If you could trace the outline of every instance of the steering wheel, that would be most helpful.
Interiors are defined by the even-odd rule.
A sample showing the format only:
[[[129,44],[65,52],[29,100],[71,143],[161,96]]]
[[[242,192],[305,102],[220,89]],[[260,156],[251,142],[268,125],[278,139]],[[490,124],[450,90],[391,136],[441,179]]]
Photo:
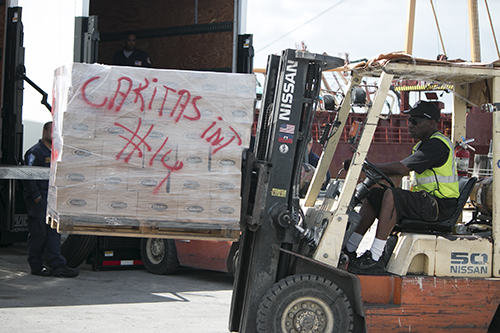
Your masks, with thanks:
[[[382,181],[382,180],[386,182],[392,187],[396,187],[391,179],[383,172],[377,167],[373,164],[365,159],[363,163],[363,171],[367,177],[371,179],[374,182],[379,184],[383,186],[388,186],[379,182]]]

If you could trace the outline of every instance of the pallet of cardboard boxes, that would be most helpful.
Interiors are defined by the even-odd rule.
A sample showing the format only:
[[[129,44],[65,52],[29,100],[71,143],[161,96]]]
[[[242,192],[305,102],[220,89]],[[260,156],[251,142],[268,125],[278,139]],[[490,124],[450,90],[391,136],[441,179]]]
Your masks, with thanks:
[[[242,153],[249,146],[254,113],[255,76],[247,74],[240,74],[150,69],[75,63],[57,69],[54,77],[53,142],[48,207],[48,221],[61,232],[102,235],[142,237],[173,237],[197,239],[236,239],[239,235],[241,171]]]

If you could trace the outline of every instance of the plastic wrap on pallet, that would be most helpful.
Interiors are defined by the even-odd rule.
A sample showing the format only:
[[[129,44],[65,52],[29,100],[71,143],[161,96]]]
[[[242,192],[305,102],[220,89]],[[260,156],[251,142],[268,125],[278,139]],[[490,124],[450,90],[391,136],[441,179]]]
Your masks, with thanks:
[[[57,68],[54,79],[53,126],[53,146],[49,188],[48,215],[57,222],[60,230],[72,230],[76,227],[97,227],[101,228],[121,226],[134,227],[192,227],[198,224],[204,228],[238,228],[241,201],[240,194],[242,152],[250,143],[255,93],[255,75],[137,68],[77,63]]]

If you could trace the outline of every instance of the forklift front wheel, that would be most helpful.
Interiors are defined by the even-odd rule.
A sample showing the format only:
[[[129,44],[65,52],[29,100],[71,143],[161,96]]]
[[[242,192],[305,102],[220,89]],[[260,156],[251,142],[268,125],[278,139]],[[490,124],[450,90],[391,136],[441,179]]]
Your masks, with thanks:
[[[141,241],[141,256],[144,266],[150,273],[162,275],[172,274],[176,272],[179,266],[175,242],[176,241],[171,239],[151,238],[143,238]]]
[[[352,332],[354,324],[353,311],[348,298],[338,286],[329,280],[316,275],[302,274],[287,277],[277,282],[265,295],[259,306],[257,317],[257,324],[258,332],[316,332],[320,333],[339,332]]]

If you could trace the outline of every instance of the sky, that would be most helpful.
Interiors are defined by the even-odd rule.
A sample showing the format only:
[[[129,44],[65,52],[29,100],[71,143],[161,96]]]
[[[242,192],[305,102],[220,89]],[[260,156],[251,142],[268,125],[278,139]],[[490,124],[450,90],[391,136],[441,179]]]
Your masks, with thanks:
[[[409,0],[249,0],[247,6],[247,17],[246,32],[253,34],[253,44],[255,52],[254,68],[265,68],[269,54],[278,54],[286,48],[294,48],[303,42],[307,46],[307,50],[314,53],[326,53],[332,56],[345,58],[347,54],[350,61],[372,58],[382,53],[404,51]],[[437,55],[445,53],[449,59],[462,59],[470,62],[471,56],[468,11],[468,0],[433,0],[435,10],[444,46],[443,50],[430,0],[416,0],[413,51],[415,57],[430,59],[436,59]],[[481,62],[491,62],[499,59],[487,13],[484,0],[477,0],[479,22],[481,53]],[[500,0],[487,0],[498,44],[500,36]],[[450,92],[439,96],[445,106],[442,112],[451,113],[453,97]],[[410,94],[410,104],[414,103],[421,97],[417,94]],[[390,111],[397,113],[399,109],[396,102]],[[336,90],[334,80],[330,79],[331,88]],[[390,109],[384,106],[382,113],[388,113]]]
[[[309,52],[327,54],[344,58],[344,54],[348,54],[351,61],[364,58],[372,58],[378,54],[404,50],[408,4],[406,0],[249,0],[247,6],[247,33],[252,33],[255,52],[254,68],[265,68],[268,54],[278,53],[287,48],[295,48],[296,44],[305,43]],[[433,0],[434,6],[446,53],[449,59],[471,60],[468,17],[468,0]],[[413,56],[432,59],[443,52],[430,1],[426,0],[416,0],[415,27],[413,50]],[[484,0],[477,0],[480,26],[481,61],[493,61],[499,58],[497,54],[485,6]],[[500,35],[500,0],[489,0],[488,4],[497,39]]]
[[[253,33],[253,44],[255,51],[254,68],[265,68],[268,54],[279,54],[283,49],[294,48],[303,41],[310,52],[327,54],[344,58],[347,53],[351,61],[373,57],[377,54],[404,50],[408,0],[246,0],[246,26],[241,33]],[[72,48],[73,39],[74,17],[84,15],[87,0],[9,0],[23,8],[22,17],[24,28],[25,64],[27,76],[49,94],[50,104],[54,69],[73,61]],[[467,0],[433,0],[444,43],[446,53],[450,59],[471,59],[467,8]],[[417,0],[413,56],[433,59],[443,52],[429,0]],[[41,95],[25,83],[24,97],[25,147],[37,141],[41,133],[37,127],[30,128],[30,122],[43,123],[51,119],[50,113],[40,103]],[[479,12],[481,52],[483,61],[494,61],[498,58],[483,0],[477,0]],[[497,20],[492,22],[498,39],[500,35],[500,0],[488,0],[491,17]]]

